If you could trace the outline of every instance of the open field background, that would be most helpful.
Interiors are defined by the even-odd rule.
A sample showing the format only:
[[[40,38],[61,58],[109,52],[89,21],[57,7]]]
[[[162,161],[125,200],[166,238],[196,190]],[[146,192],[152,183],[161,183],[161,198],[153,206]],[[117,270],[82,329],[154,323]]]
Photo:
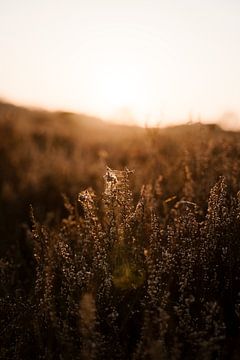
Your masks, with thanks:
[[[60,112],[53,113],[27,109],[0,103],[0,251],[2,259],[0,263],[1,359],[239,359],[240,269],[240,196],[240,133],[224,131],[216,125],[193,124],[163,129],[147,129],[108,124],[100,120],[82,115]]]

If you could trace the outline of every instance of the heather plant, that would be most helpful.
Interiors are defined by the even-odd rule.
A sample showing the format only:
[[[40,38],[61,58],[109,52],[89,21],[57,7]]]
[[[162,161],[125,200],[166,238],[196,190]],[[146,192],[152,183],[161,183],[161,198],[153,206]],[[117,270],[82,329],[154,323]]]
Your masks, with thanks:
[[[114,136],[113,128],[103,125],[89,127],[83,120],[79,128],[72,115],[15,111],[4,114],[0,112],[0,132],[4,135],[0,147],[1,154],[0,205],[1,212],[0,227],[3,257],[0,262],[0,359],[126,359],[143,360],[168,359],[238,359],[240,352],[239,344],[240,288],[240,207],[238,158],[240,154],[239,133],[227,133],[220,129],[197,125],[165,130],[142,130],[135,136],[132,129],[124,130],[120,137]],[[66,117],[69,121],[69,129],[64,128]],[[23,147],[23,138],[27,141]]]
[[[31,209],[33,250],[35,266],[34,289],[27,294],[10,290],[9,279],[10,273],[16,271],[13,265],[1,261],[1,308],[2,314],[9,308],[9,317],[3,319],[1,336],[6,345],[2,349],[3,357],[37,358],[122,359],[190,359],[235,358],[238,353],[237,342],[239,338],[239,266],[240,256],[238,239],[240,227],[239,218],[239,196],[233,194],[225,179],[221,178],[211,190],[207,210],[204,216],[198,205],[188,200],[185,191],[182,200],[170,199],[171,207],[165,210],[166,218],[162,221],[159,211],[160,184],[143,187],[138,201],[134,203],[129,180],[132,172],[127,169],[121,171],[108,168],[104,177],[105,187],[101,203],[91,188],[79,193],[77,204],[72,205],[65,195],[64,200],[68,215],[58,226],[52,228],[39,224]],[[27,331],[25,323],[27,318],[29,322]]]

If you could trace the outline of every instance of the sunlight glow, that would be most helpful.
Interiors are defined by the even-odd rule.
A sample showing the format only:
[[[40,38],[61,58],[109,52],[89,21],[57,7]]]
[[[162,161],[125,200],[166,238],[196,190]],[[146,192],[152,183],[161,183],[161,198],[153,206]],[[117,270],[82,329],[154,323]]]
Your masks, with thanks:
[[[72,0],[67,1],[43,0],[41,2],[9,0],[2,4],[0,16],[0,97],[28,105],[35,105],[54,109],[58,108],[87,113],[117,121],[166,124],[178,120],[187,120],[189,116],[207,118],[219,117],[226,111],[240,113],[240,44],[238,37],[240,30],[240,2],[236,0],[216,2],[182,0],[180,8],[178,1],[132,0],[91,0],[87,2]]]

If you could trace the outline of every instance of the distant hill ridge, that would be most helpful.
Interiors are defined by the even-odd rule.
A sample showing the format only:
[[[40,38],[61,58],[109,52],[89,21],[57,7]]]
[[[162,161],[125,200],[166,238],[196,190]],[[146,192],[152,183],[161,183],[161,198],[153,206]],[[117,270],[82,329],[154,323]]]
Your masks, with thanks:
[[[90,129],[104,129],[109,128],[128,132],[133,130],[138,132],[138,133],[145,129],[135,125],[118,124],[105,121],[103,119],[93,116],[85,114],[59,110],[53,111],[47,110],[40,108],[34,108],[23,106],[13,104],[2,100],[0,103],[0,122],[4,116],[4,118],[10,120],[18,121],[23,119],[30,119],[38,122],[47,125],[49,120],[58,122],[65,126],[67,121],[70,124],[79,126]],[[167,131],[172,133],[177,132],[193,131],[199,131],[204,128],[208,131],[215,132],[224,131],[221,126],[215,123],[204,124],[200,122],[188,124],[187,122],[179,125],[173,125],[159,128],[163,133]],[[62,122],[64,119],[64,124]]]

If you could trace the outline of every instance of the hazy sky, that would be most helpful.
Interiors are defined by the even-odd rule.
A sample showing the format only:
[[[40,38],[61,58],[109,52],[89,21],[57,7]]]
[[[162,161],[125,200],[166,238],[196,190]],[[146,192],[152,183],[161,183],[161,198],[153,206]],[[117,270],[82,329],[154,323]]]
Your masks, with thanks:
[[[187,119],[190,113],[196,118],[199,114],[203,118],[216,117],[227,111],[234,111],[240,113],[240,0],[77,0],[0,0],[0,97],[24,104],[81,111],[106,117],[138,118],[142,121]]]

